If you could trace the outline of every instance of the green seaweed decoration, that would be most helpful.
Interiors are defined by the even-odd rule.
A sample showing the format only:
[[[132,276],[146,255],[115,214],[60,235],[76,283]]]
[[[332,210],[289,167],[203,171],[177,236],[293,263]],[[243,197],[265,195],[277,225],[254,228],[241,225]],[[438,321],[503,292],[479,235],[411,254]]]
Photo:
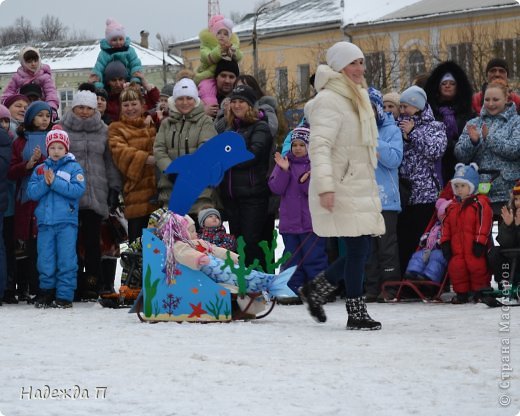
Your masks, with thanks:
[[[153,312],[152,301],[156,295],[157,291],[157,287],[161,279],[156,279],[152,284],[151,279],[151,269],[149,264],[147,268],[144,280],[144,284],[145,292],[146,296],[144,296],[144,311],[145,317],[151,317]]]
[[[224,299],[223,298],[218,296],[219,295],[215,295],[215,302],[211,301],[209,304],[205,304],[205,308],[209,311],[210,311],[213,316],[218,320],[220,316],[220,312],[224,303]]]
[[[247,283],[245,277],[250,274],[252,270],[257,268],[259,264],[258,259],[254,259],[253,263],[249,266],[245,267],[245,255],[244,248],[246,244],[242,236],[239,236],[237,240],[237,252],[239,256],[238,266],[234,263],[230,256],[229,252],[226,253],[226,258],[224,264],[221,268],[223,271],[228,265],[232,273],[237,276],[238,291],[238,295],[242,296],[246,295],[247,291]]]
[[[258,244],[264,253],[265,257],[266,267],[266,273],[272,274],[276,274],[276,269],[282,264],[286,262],[292,255],[290,252],[286,252],[281,258],[274,262],[276,247],[277,249],[277,240],[278,234],[276,228],[273,232],[273,237],[272,242],[270,248],[267,241],[262,241],[258,243]]]

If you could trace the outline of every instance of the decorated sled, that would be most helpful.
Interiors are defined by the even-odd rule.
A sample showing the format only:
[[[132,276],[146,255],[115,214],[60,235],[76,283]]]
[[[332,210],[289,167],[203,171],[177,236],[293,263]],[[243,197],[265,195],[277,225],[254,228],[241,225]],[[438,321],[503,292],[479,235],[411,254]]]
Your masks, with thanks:
[[[181,264],[176,265],[175,279],[167,279],[165,272],[166,248],[164,244],[151,230],[145,229],[143,233],[143,280],[142,295],[136,302],[135,311],[141,321],[154,323],[163,321],[188,322],[227,322],[238,319],[260,319],[268,315],[274,307],[275,301],[268,301],[261,293],[249,293],[245,296],[238,295],[238,288],[233,286],[224,286],[216,283],[203,273],[189,268]]]

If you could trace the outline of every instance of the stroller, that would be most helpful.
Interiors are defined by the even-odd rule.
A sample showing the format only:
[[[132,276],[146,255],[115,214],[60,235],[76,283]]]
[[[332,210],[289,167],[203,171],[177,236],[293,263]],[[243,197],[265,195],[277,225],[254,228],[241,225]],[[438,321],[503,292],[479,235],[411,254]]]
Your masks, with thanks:
[[[429,222],[422,236],[416,251],[412,257],[409,263],[403,279],[398,281],[388,281],[382,284],[382,293],[385,298],[389,297],[389,289],[393,289],[395,293],[394,303],[406,299],[420,300],[424,302],[433,301],[439,302],[447,284],[448,280],[446,270],[446,263],[440,250],[433,250],[425,249],[428,241],[432,237],[436,239],[439,226],[438,212],[442,201],[450,201],[453,197],[453,190],[449,181],[439,195],[439,198],[436,204],[436,209]],[[447,203],[443,205],[444,210]]]

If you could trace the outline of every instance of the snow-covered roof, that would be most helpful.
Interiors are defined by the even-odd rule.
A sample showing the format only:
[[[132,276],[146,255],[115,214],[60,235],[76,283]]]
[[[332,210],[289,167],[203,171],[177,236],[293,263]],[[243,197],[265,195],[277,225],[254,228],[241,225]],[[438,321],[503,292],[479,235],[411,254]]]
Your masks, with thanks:
[[[36,42],[30,45],[39,49],[43,63],[48,64],[53,71],[60,71],[84,69],[93,67],[96,62],[97,57],[100,50],[99,45],[99,40],[89,40],[87,41],[65,41],[43,42]],[[19,66],[19,53],[24,44],[14,44],[0,48],[0,74],[12,73],[16,71]],[[162,66],[163,55],[163,51],[143,47],[137,43],[132,42],[131,44],[134,48],[144,67],[151,66]],[[182,58],[176,56],[172,57],[165,54],[164,56],[167,65],[182,65]]]
[[[520,7],[517,1],[513,0],[459,0],[455,1],[451,0],[409,0],[402,0],[403,6],[397,10],[390,12],[387,9],[385,14],[378,13],[378,15],[370,14],[363,20],[358,19],[356,22],[347,22],[344,18],[344,25],[374,22],[380,23],[395,20],[443,15],[477,10],[481,10],[515,6]],[[390,3],[390,1],[384,0],[374,0],[383,3]]]
[[[275,35],[283,32],[309,28],[310,27],[336,24],[339,30],[343,13],[342,0],[298,0],[273,9],[269,9],[259,15],[257,19],[257,33],[264,36],[269,35]],[[253,29],[255,18],[255,13],[250,13],[243,18],[239,23],[234,26],[233,32],[240,36],[245,36],[250,35]],[[183,41],[174,43],[172,47],[177,47],[194,43],[199,41],[198,35]]]
[[[345,0],[343,12],[343,21],[342,26],[353,25],[370,21],[378,20],[384,16],[418,2],[418,0],[371,0],[367,1],[353,0]]]

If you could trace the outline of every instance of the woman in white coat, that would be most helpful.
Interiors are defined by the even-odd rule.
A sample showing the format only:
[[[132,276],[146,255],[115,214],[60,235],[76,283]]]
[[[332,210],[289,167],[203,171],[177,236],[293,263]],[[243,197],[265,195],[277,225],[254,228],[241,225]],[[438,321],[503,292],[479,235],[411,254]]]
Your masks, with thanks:
[[[363,290],[364,268],[370,252],[371,236],[384,234],[385,230],[375,173],[377,162],[376,148],[378,143],[378,130],[366,87],[364,75],[365,65],[363,52],[354,44],[347,42],[338,42],[326,52],[327,65],[319,65],[314,82],[319,94],[305,105],[305,115],[311,127],[309,154],[312,170],[309,193],[309,202],[314,232],[322,237],[339,237],[346,245],[346,254],[337,260],[315,278],[300,289],[300,295],[307,304],[311,315],[319,322],[326,322],[326,316],[322,307],[327,297],[342,282],[345,286],[348,319],[346,329],[353,330],[372,330],[381,329],[381,324],[373,320],[367,313]],[[336,283],[337,276],[341,276],[343,281]]]

